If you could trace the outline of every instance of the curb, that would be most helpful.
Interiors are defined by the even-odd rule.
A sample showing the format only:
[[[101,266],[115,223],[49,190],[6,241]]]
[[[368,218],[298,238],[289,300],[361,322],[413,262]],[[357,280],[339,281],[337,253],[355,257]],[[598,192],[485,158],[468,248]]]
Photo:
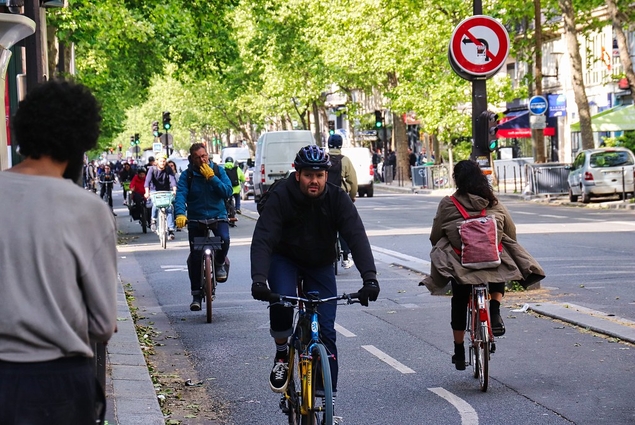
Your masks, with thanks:
[[[108,402],[113,405],[115,423],[125,425],[164,425],[165,421],[157,399],[156,393],[137,336],[134,323],[127,303],[120,275],[117,296],[117,331],[107,345],[110,384],[113,391],[112,397],[108,398]]]

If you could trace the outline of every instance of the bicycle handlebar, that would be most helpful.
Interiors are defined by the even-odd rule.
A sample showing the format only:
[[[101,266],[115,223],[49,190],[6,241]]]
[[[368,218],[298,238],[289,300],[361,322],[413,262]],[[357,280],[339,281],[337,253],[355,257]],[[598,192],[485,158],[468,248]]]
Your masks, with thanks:
[[[275,293],[271,293],[270,302],[274,303],[278,303],[286,307],[295,307],[295,301],[300,301],[307,304],[319,304],[332,301],[345,300],[347,305],[352,304],[359,303],[360,293],[356,291],[355,293],[345,294],[324,298],[311,298],[311,299],[302,297],[282,295]]]

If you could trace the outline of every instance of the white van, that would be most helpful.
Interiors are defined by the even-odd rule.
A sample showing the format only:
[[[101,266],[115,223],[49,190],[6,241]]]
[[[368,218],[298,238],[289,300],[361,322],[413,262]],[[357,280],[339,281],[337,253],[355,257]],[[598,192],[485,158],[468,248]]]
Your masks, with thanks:
[[[341,153],[350,159],[354,166],[356,173],[358,184],[358,193],[359,197],[363,197],[365,195],[369,197],[373,197],[374,191],[373,185],[374,177],[374,171],[372,163],[372,153],[368,148],[360,147],[353,147],[351,148],[342,148]]]
[[[234,161],[234,163],[241,165],[251,158],[251,154],[250,153],[249,148],[235,147],[227,147],[222,149],[221,154],[221,162],[224,163],[227,157],[231,157]]]
[[[289,171],[293,169],[293,164],[296,154],[302,147],[316,144],[313,135],[309,130],[294,130],[290,131],[284,131],[268,132],[261,135],[257,142],[253,177],[254,185],[254,196],[255,202],[259,201],[261,196],[267,191],[274,181],[284,177]]]

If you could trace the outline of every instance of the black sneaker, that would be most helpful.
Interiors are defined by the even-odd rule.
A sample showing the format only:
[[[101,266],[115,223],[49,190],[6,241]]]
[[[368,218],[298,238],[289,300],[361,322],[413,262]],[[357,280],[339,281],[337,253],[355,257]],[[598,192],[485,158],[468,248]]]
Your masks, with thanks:
[[[193,300],[190,305],[190,310],[193,311],[200,311],[201,309],[202,300],[202,296],[198,295],[194,295],[193,298]]]
[[[289,364],[287,360],[281,359],[276,359],[273,366],[270,376],[270,386],[273,392],[282,393],[286,390],[288,382],[288,370]]]
[[[452,357],[452,362],[455,366],[456,369],[461,371],[466,369],[465,352],[464,344],[458,344],[454,343],[454,354]]]

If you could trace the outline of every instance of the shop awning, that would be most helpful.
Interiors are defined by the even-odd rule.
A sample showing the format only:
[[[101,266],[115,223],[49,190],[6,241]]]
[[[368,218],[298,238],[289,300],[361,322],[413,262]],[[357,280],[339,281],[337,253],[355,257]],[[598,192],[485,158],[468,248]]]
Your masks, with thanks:
[[[528,111],[522,111],[519,113],[518,111],[507,114],[501,121],[503,122],[498,127],[497,138],[531,138],[531,133],[529,113]],[[544,129],[544,136],[555,136],[555,127],[548,127]]]
[[[632,104],[627,106],[621,105],[601,112],[591,117],[592,127],[593,132],[610,132],[631,130],[635,130],[635,108]],[[580,132],[580,122],[572,123],[570,127],[572,132]]]

